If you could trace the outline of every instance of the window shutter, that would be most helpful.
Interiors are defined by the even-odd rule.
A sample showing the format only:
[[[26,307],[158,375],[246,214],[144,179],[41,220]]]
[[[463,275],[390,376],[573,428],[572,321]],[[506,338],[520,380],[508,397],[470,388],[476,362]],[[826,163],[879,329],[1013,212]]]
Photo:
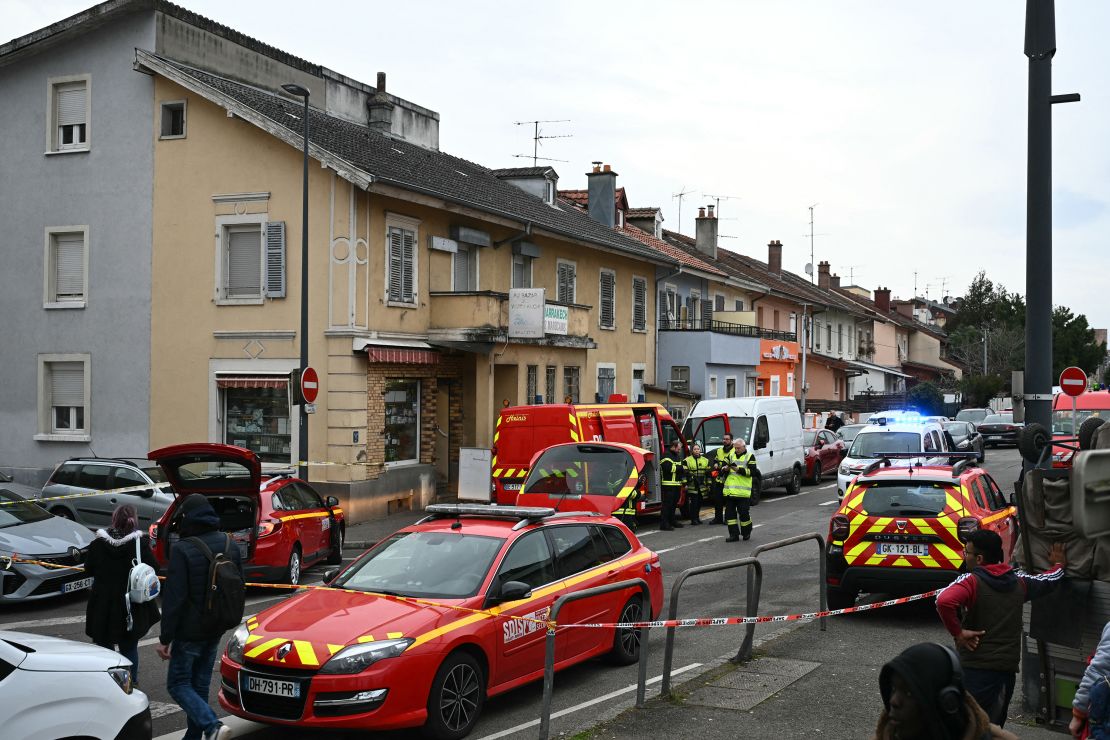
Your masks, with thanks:
[[[601,301],[600,313],[601,325],[604,327],[613,327],[615,319],[615,307],[614,284],[615,278],[613,274],[608,272],[602,272],[600,282],[600,303]]]
[[[574,265],[563,263],[558,265],[557,272],[557,297],[560,302],[571,303],[575,302],[574,279],[575,281]]]
[[[469,284],[470,266],[470,254],[469,247],[460,244],[453,258],[453,291],[467,291],[472,289]]]
[[[284,298],[286,294],[286,267],[285,222],[268,222],[266,228],[266,296],[273,298]]]
[[[665,326],[668,321],[668,304],[666,291],[659,291],[657,303],[660,326]]]
[[[738,299],[735,302],[735,310],[739,312],[744,310],[744,304],[742,300]]]
[[[49,370],[50,380],[51,406],[74,407],[84,407],[84,363],[74,362],[51,363]]]
[[[86,123],[86,88],[84,83],[61,85],[56,88],[56,120],[58,126],[76,125]]]
[[[714,306],[710,301],[707,300],[702,302],[701,307],[701,320],[703,329],[708,329],[712,326]]]
[[[714,310],[722,312],[725,310],[725,297],[722,295],[716,295],[714,301]]]
[[[62,300],[82,297],[84,292],[84,236],[78,232],[69,234],[58,234],[54,236],[55,250],[55,300]]]
[[[388,258],[388,268],[389,272],[387,298],[390,302],[400,302],[402,298],[402,277],[403,236],[400,229],[391,228],[389,233]]]
[[[229,231],[228,236],[228,263],[227,298],[258,297],[261,293],[261,236],[260,229]]]
[[[402,247],[402,268],[403,272],[402,279],[402,300],[407,303],[411,303],[415,302],[414,293],[414,266],[415,256],[414,233],[409,231],[402,231],[403,236]]]
[[[646,282],[642,279],[633,279],[633,328],[636,330],[644,330],[646,327]]]

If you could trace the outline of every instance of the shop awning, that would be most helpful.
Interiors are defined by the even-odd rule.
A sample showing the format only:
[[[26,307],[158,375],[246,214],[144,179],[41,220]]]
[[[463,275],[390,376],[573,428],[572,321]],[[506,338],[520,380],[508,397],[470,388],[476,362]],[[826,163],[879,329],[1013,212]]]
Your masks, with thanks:
[[[282,389],[288,386],[289,379],[287,375],[277,376],[251,376],[217,375],[216,380],[218,388],[265,388]]]
[[[366,350],[369,362],[374,363],[405,364],[417,364],[421,365],[438,364],[440,356],[437,352],[430,350],[392,348],[368,346]]]

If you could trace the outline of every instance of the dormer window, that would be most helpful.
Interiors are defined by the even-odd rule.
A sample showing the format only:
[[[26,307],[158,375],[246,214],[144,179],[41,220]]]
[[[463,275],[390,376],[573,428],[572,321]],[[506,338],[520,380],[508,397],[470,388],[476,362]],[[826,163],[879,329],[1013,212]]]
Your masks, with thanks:
[[[547,179],[545,181],[544,202],[549,205],[554,205],[555,201],[555,197],[556,189],[554,180]]]

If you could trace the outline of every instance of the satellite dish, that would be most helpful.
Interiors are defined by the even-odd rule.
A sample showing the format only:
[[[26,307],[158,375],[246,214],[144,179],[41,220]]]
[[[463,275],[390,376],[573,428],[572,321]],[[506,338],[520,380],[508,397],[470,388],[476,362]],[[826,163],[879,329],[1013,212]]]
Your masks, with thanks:
[[[805,266],[804,270],[807,275],[813,275],[813,267],[812,263],[807,263]]]

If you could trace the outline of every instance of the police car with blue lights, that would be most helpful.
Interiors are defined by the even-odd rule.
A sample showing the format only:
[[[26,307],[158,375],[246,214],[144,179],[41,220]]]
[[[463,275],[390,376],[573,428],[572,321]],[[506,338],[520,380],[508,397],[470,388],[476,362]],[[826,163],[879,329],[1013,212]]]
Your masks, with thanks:
[[[854,439],[838,469],[837,484],[837,496],[842,499],[847,488],[853,478],[886,453],[922,453],[921,458],[910,458],[898,461],[902,465],[940,465],[946,462],[948,453],[954,449],[949,436],[945,431],[942,424],[933,417],[925,417],[913,411],[900,412],[885,412],[872,416],[867,426],[860,430]]]

